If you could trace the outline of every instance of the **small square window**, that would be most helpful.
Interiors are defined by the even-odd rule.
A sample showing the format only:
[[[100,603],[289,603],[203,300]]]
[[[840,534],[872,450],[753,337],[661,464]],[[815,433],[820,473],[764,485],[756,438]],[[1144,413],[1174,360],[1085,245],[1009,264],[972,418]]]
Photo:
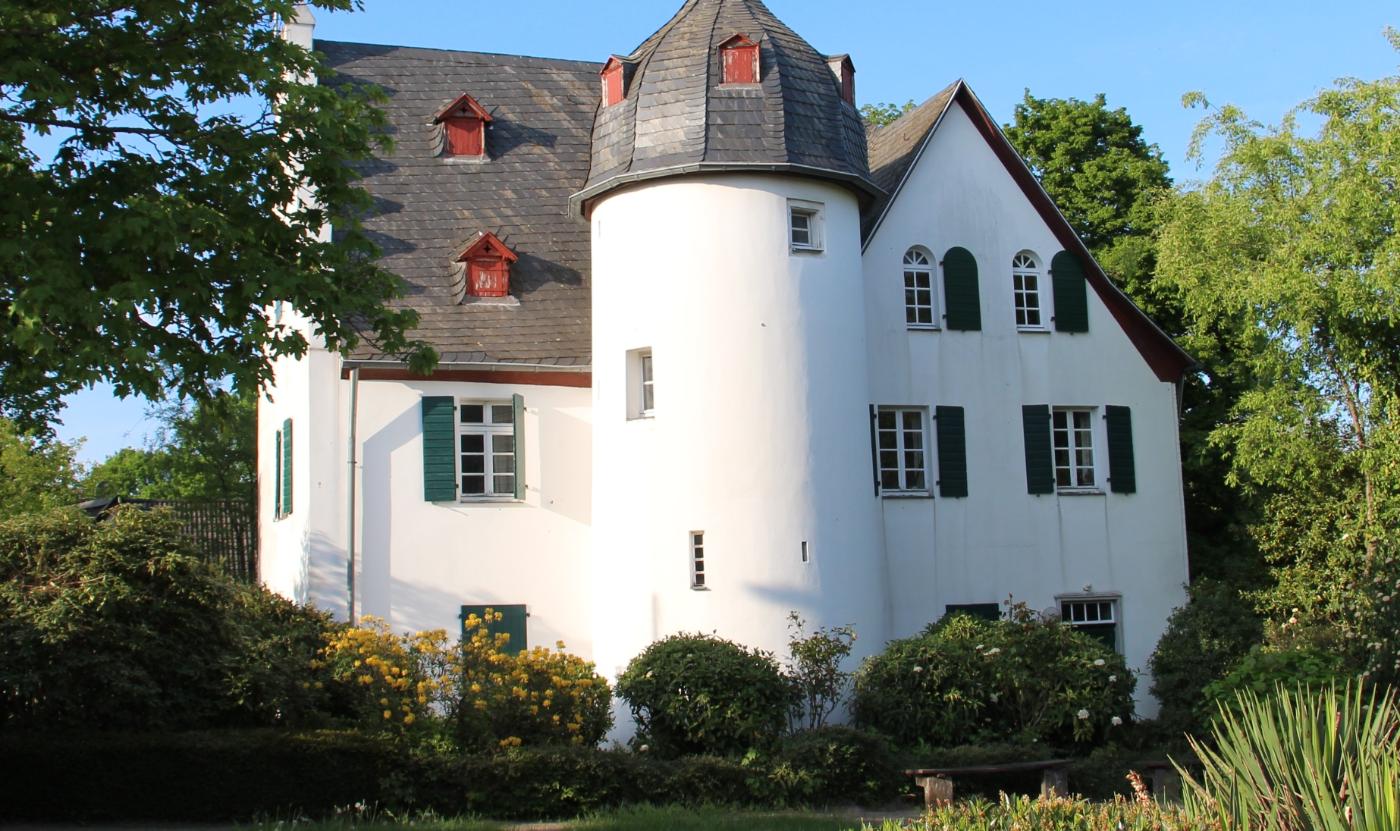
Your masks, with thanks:
[[[630,350],[627,354],[627,415],[629,419],[651,418],[654,414],[655,402],[654,361],[651,348]]]
[[[821,219],[821,204],[794,200],[789,200],[789,232],[791,249],[795,252],[819,252],[823,250]]]

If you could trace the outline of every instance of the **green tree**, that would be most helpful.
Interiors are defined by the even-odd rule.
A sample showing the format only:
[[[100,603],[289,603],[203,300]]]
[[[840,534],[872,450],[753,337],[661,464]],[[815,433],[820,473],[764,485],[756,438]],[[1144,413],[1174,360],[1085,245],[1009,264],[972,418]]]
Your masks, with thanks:
[[[78,502],[80,468],[75,459],[77,447],[54,440],[43,441],[33,435],[20,432],[12,422],[0,418],[0,517],[36,512]]]
[[[7,195],[0,203],[0,412],[24,426],[47,429],[65,394],[104,379],[120,394],[159,399],[172,387],[181,397],[208,398],[231,375],[241,389],[269,379],[274,358],[305,352],[303,333],[265,318],[266,308],[283,300],[307,315],[312,330],[337,349],[367,338],[424,370],[436,360],[430,348],[408,339],[413,313],[386,305],[401,292],[401,281],[375,264],[375,248],[355,219],[368,202],[348,162],[367,158],[385,139],[375,91],[304,81],[329,74],[316,54],[280,37],[280,28],[297,13],[295,0],[231,0],[206,4],[169,0],[35,0],[0,4],[0,191]],[[349,10],[359,0],[314,0],[318,8]],[[333,240],[321,238],[327,222],[337,230]]]
[[[1224,149],[1211,181],[1180,194],[1164,206],[1157,279],[1177,291],[1191,324],[1187,346],[1211,348],[1222,331],[1234,340],[1236,361],[1252,383],[1211,437],[1231,461],[1230,482],[1263,506],[1252,530],[1273,567],[1275,585],[1258,599],[1271,615],[1335,628],[1382,673],[1397,673],[1396,595],[1400,593],[1395,528],[1400,527],[1400,434],[1394,421],[1400,402],[1400,242],[1395,235],[1400,209],[1393,192],[1400,177],[1400,77],[1373,81],[1345,80],[1298,107],[1277,126],[1266,128],[1231,105],[1211,110],[1197,130],[1192,152],[1199,159],[1203,141],[1214,138]],[[1203,96],[1192,95],[1187,102],[1207,106]]]
[[[163,423],[154,442],[145,449],[124,448],[94,467],[88,474],[83,489],[88,495],[127,496],[155,499],[255,499],[256,475],[256,449],[255,444],[256,398],[252,393],[222,391],[207,399],[189,404],[169,404],[156,411]]]
[[[867,124],[878,127],[883,127],[897,120],[903,115],[917,107],[914,101],[910,100],[902,105],[890,103],[876,103],[862,105],[859,109],[860,114]]]

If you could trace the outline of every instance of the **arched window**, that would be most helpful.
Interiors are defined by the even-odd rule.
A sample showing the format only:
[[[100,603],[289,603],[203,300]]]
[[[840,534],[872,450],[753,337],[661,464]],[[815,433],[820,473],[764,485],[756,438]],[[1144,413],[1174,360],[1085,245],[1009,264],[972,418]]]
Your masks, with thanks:
[[[903,275],[905,294],[906,322],[910,328],[932,328],[936,326],[934,303],[935,294],[933,290],[933,257],[924,249],[915,246],[907,251],[903,259]]]
[[[1041,281],[1040,266],[1033,252],[1023,251],[1013,257],[1012,270],[1016,326],[1021,329],[1041,329],[1045,327],[1042,308]]]

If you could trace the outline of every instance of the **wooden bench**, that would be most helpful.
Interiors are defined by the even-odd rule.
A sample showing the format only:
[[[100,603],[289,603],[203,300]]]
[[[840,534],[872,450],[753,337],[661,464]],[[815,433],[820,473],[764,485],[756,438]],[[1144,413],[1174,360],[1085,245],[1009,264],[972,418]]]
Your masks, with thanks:
[[[1145,779],[1153,796],[1160,800],[1178,802],[1182,801],[1182,779],[1173,761],[1158,759],[1139,761],[1133,768],[1141,772]],[[1193,763],[1200,764],[1192,755],[1182,762],[1188,766]]]
[[[905,774],[914,778],[915,783],[923,789],[925,806],[930,808],[951,802],[954,795],[953,777],[979,776],[1039,771],[1042,775],[1041,797],[1068,796],[1068,768],[1072,761],[1067,759],[1051,759],[1051,760],[946,768],[927,768],[906,770]]]

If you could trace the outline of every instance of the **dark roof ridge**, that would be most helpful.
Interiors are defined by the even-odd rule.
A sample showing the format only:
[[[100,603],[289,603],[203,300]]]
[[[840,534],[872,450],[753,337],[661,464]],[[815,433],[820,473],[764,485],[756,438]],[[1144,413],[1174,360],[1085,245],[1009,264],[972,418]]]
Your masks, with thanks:
[[[554,65],[569,65],[573,68],[600,68],[603,63],[595,61],[509,53],[498,53],[475,50],[462,50],[394,44],[386,44],[316,38],[313,45],[313,49],[326,45],[355,48],[391,50],[421,53],[439,53],[456,57],[469,56],[478,56],[485,58],[537,61]]]

